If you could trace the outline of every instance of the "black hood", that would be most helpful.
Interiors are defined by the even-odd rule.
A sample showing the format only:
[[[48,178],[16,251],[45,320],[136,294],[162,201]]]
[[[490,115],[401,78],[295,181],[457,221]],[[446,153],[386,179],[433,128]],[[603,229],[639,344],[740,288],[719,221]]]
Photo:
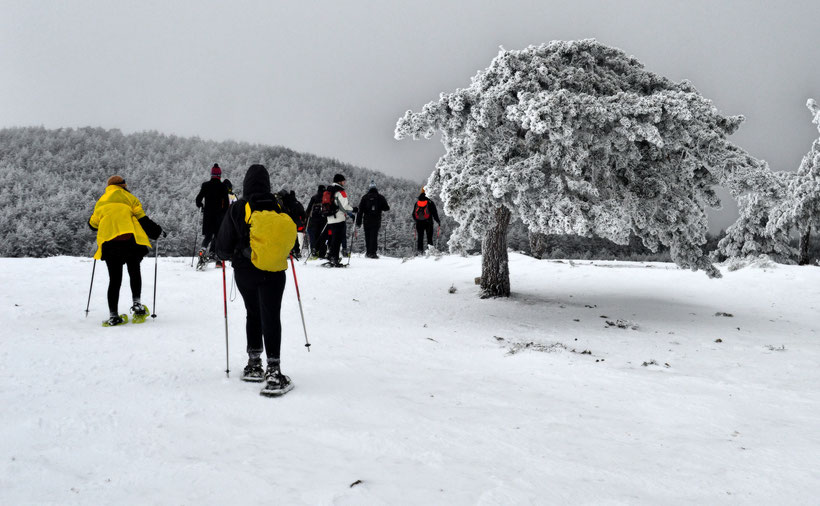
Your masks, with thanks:
[[[255,164],[250,166],[244,177],[243,186],[243,196],[247,198],[254,194],[269,193],[271,192],[270,178],[268,172],[264,166],[259,164]]]
[[[425,193],[421,193],[418,198],[418,201],[424,201],[428,200]]]

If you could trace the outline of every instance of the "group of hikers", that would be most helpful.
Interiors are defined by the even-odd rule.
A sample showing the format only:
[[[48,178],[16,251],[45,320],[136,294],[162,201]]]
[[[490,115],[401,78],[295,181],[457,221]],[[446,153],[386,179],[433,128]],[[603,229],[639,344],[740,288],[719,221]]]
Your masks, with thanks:
[[[311,197],[306,208],[299,203],[294,191],[272,192],[269,173],[263,165],[255,164],[249,167],[244,177],[241,199],[235,195],[230,180],[222,180],[222,169],[215,162],[195,199],[196,206],[202,210],[202,227],[203,241],[199,250],[200,268],[213,258],[224,270],[224,261],[231,260],[236,284],[246,308],[246,330],[248,361],[242,375],[243,381],[266,382],[260,394],[268,396],[282,395],[293,387],[290,378],[282,374],[280,364],[281,334],[280,308],[285,285],[288,257],[301,257],[306,241],[313,258],[327,258],[327,267],[342,267],[340,252],[346,250],[346,219],[351,218],[355,227],[364,227],[366,257],[377,259],[378,238],[382,213],[390,210],[386,198],[379,193],[373,180],[358,206],[350,205],[344,175],[336,173],[331,184],[318,186],[317,193]],[[124,265],[128,269],[132,298],[131,313],[135,319],[147,317],[149,310],[141,301],[141,282],[140,263],[163,230],[146,215],[138,198],[131,194],[123,177],[115,174],[108,179],[104,193],[96,203],[88,224],[97,234],[97,249],[93,258],[105,261],[110,276],[107,296],[110,315],[103,326],[116,326],[127,322],[128,317],[117,310]],[[412,213],[417,233],[416,250],[423,253],[425,236],[429,247],[433,242],[433,221],[441,225],[436,207],[422,189]],[[267,358],[267,369],[262,366],[262,353]]]

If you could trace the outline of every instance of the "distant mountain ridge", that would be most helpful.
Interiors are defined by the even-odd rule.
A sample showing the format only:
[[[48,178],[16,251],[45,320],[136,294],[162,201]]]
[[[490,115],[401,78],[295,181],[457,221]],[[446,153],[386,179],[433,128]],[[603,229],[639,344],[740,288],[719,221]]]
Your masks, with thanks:
[[[391,205],[391,211],[384,215],[382,240],[393,255],[405,255],[411,251],[413,233],[410,215],[420,188],[419,183],[386,175],[377,171],[282,147],[231,141],[218,142],[163,134],[155,131],[125,134],[116,129],[19,127],[0,129],[0,234],[4,239],[0,245],[0,257],[41,257],[59,255],[92,255],[95,236],[86,224],[109,176],[119,174],[125,178],[131,191],[140,199],[147,214],[168,232],[168,238],[161,240],[162,255],[181,256],[190,255],[200,240],[200,213],[193,202],[202,182],[208,180],[211,166],[217,162],[223,170],[223,179],[230,179],[236,192],[240,193],[245,172],[250,164],[261,163],[269,170],[273,190],[293,190],[304,205],[320,184],[331,183],[335,173],[345,174],[351,201],[355,206],[373,180]],[[363,250],[363,239],[359,237],[355,251]]]

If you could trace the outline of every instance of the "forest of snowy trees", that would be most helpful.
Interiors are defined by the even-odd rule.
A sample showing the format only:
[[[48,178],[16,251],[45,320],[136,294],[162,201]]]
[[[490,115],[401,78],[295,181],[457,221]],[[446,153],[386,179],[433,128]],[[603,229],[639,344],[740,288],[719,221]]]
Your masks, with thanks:
[[[383,173],[354,166],[335,160],[297,152],[285,148],[234,142],[218,142],[172,136],[151,132],[124,135],[120,131],[91,128],[49,130],[42,128],[11,128],[0,130],[0,235],[5,239],[0,245],[0,257],[40,257],[58,255],[91,255],[95,249],[95,235],[86,224],[109,176],[119,174],[125,178],[129,188],[141,201],[148,215],[169,233],[161,245],[163,255],[192,255],[195,237],[200,232],[200,213],[193,202],[202,182],[208,180],[213,162],[223,167],[223,177],[232,181],[236,193],[240,195],[245,171],[252,163],[261,163],[269,169],[273,190],[293,190],[304,206],[320,184],[330,184],[335,173],[345,174],[352,204],[357,205],[372,179],[392,207],[384,216],[380,241],[389,255],[409,255],[413,247],[412,207],[421,189],[421,183],[387,176]],[[443,216],[441,244],[445,243],[452,221]],[[358,248],[363,248],[363,237],[358,237]]]

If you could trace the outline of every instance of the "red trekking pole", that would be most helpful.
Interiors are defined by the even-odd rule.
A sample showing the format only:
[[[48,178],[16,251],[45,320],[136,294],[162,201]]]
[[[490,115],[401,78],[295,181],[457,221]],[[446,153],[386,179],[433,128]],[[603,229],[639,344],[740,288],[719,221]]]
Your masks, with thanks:
[[[295,285],[300,312],[306,342],[305,346],[308,352],[310,351],[310,344],[308,339],[303,311],[298,284],[298,282],[295,271],[295,263],[291,254],[290,259],[292,267],[293,276]]]
[[[226,285],[225,264],[224,260],[222,264],[223,278],[223,299],[224,309],[225,327],[226,349],[226,377],[230,378],[229,377],[229,357],[228,334],[228,326],[227,303]]]

